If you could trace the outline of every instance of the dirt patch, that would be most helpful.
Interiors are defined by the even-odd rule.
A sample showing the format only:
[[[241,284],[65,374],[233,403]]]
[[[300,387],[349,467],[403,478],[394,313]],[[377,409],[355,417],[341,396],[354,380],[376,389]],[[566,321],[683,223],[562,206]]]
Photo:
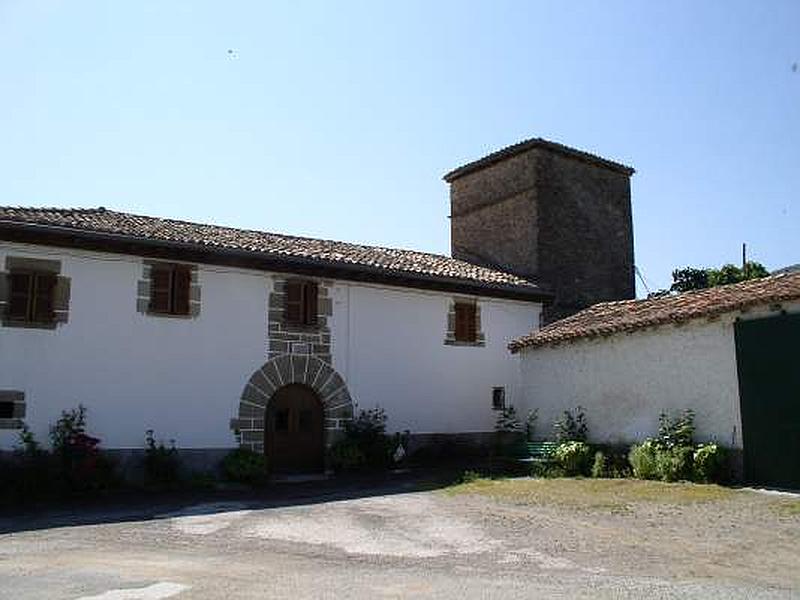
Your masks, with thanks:
[[[581,565],[629,575],[677,578],[697,578],[762,584],[795,590],[800,584],[797,568],[800,562],[800,501],[711,485],[679,484],[630,480],[554,479],[518,479],[514,480],[481,480],[452,487],[442,493],[457,505],[469,506],[482,514],[487,528],[505,530],[505,539],[520,544],[534,539],[538,550]]]
[[[243,529],[242,533],[246,537],[324,546],[341,550],[348,554],[416,558],[427,558],[455,554],[468,554],[484,552],[500,544],[463,517],[448,513],[436,498],[423,493],[398,496],[361,499],[292,508],[261,514]]]

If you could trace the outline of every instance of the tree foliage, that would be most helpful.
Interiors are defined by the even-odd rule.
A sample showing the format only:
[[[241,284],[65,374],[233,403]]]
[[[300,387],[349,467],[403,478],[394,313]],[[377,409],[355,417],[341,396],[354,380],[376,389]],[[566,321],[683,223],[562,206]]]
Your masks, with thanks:
[[[736,283],[764,277],[769,274],[766,268],[760,263],[753,261],[748,261],[743,268],[732,264],[726,264],[717,269],[713,268],[702,269],[693,267],[687,267],[680,269],[675,269],[672,274],[673,283],[669,291],[678,293]]]

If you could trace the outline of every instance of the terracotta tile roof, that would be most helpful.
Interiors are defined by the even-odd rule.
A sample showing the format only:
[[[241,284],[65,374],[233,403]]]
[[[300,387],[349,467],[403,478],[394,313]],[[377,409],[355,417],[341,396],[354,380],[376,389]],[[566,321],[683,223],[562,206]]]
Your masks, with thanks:
[[[511,342],[508,347],[513,353],[525,348],[556,344],[582,338],[595,338],[667,324],[679,324],[693,319],[711,317],[760,305],[766,305],[795,300],[800,300],[800,273],[785,273],[746,282],[645,300],[630,300],[598,303],[574,315],[546,326],[540,330]]]
[[[540,138],[531,138],[501,149],[451,171],[443,176],[444,180],[449,183],[458,178],[534,148],[541,148],[560,153],[581,160],[602,166],[609,169],[631,176],[635,171],[632,167],[554,142]]]
[[[419,278],[461,282],[474,286],[495,287],[515,290],[531,295],[549,296],[534,283],[509,273],[491,269],[448,257],[429,253],[294,236],[137,215],[100,208],[80,209],[14,207],[0,207],[0,225],[11,226],[30,225],[32,229],[66,228],[70,235],[95,233],[110,234],[118,238],[188,245],[214,251],[232,250],[294,263],[300,260],[319,265],[341,265],[400,275],[407,279]]]

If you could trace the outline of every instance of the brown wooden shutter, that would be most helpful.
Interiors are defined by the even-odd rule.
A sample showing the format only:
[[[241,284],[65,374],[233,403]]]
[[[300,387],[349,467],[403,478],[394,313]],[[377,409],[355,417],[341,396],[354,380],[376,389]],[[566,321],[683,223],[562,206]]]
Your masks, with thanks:
[[[472,304],[468,304],[468,313],[467,334],[470,342],[477,342],[477,307],[474,303]]]
[[[288,323],[299,324],[302,322],[303,310],[303,296],[302,283],[297,281],[288,281],[286,285],[285,306],[285,321]]]
[[[173,294],[174,302],[173,311],[175,314],[188,315],[190,311],[191,270],[189,266],[177,266],[174,271],[173,282]]]
[[[455,340],[463,342],[475,342],[477,337],[476,322],[476,308],[474,304],[468,303],[456,303],[455,308]]]
[[[318,293],[318,285],[314,282],[307,282],[304,286],[303,302],[304,316],[303,322],[307,325],[316,325],[317,321]]]
[[[65,324],[68,320],[68,316],[71,286],[69,277],[58,276],[56,279],[56,285],[54,291],[53,299],[54,321]]]
[[[28,320],[29,317],[28,312],[32,293],[33,275],[25,273],[12,273],[8,276],[10,290],[7,314],[9,318],[23,320]]]
[[[172,269],[167,266],[151,266],[151,289],[149,310],[153,312],[166,313],[170,311],[170,303],[171,281]]]
[[[36,274],[34,277],[34,296],[32,320],[38,323],[45,323],[53,321],[54,315],[53,307],[54,305],[54,294],[56,283],[56,276],[52,274]]]

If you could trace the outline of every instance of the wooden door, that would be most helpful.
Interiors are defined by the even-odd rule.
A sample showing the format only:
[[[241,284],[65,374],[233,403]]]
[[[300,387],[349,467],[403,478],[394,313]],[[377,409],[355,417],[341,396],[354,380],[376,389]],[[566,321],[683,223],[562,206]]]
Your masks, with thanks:
[[[275,473],[299,473],[320,471],[323,467],[323,411],[321,403],[315,392],[309,387],[298,384],[291,384],[277,390],[270,401],[266,417],[265,446],[269,469]]]

